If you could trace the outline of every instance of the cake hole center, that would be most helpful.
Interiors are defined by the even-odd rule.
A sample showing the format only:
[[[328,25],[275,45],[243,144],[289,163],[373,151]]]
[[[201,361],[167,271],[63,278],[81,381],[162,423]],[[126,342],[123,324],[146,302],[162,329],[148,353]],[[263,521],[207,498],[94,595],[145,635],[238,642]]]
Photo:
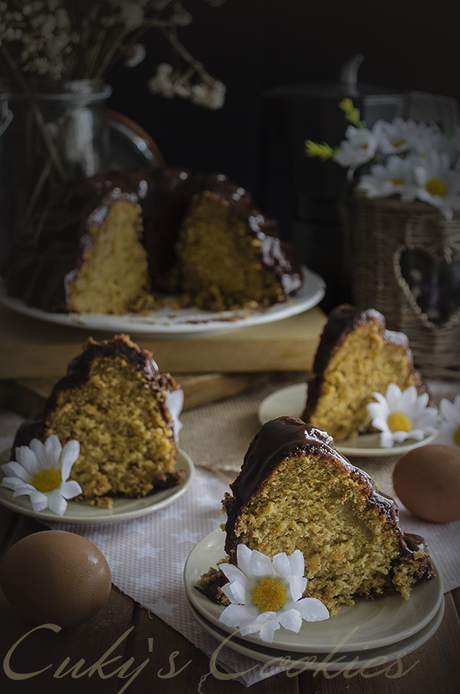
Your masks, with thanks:
[[[279,610],[286,604],[288,597],[286,588],[280,579],[276,578],[268,578],[266,577],[259,580],[252,590],[252,602],[262,613],[270,611],[275,613]]]
[[[30,483],[40,492],[47,493],[59,488],[61,481],[61,469],[44,469],[36,473]]]
[[[399,412],[393,412],[388,416],[387,423],[389,427],[392,432],[401,431],[409,432],[411,429],[411,422],[409,418],[406,414]]]

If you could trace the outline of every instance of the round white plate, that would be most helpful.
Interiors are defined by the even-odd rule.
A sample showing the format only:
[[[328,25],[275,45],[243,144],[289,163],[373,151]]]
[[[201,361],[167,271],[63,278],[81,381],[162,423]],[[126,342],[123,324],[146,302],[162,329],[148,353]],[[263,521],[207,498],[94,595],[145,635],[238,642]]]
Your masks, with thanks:
[[[186,471],[185,478],[180,484],[174,487],[156,492],[151,495],[138,499],[120,498],[114,497],[112,509],[103,509],[96,506],[91,506],[88,501],[75,502],[70,499],[64,516],[57,515],[48,508],[40,512],[34,511],[28,496],[19,496],[13,499],[13,491],[0,485],[0,504],[16,512],[38,519],[64,523],[83,524],[103,523],[126,520],[142,516],[164,508],[175,501],[186,492],[193,480],[195,470],[192,460],[185,452],[179,450],[177,469]],[[0,463],[6,463],[9,459],[9,450],[1,454]]]
[[[327,654],[309,652],[294,652],[289,656],[285,650],[247,643],[244,639],[233,636],[229,638],[229,634],[205,619],[193,606],[187,598],[187,605],[193,617],[204,630],[222,644],[225,640],[225,645],[238,653],[262,662],[269,662],[274,666],[278,665],[284,669],[319,670],[326,671],[351,670],[389,663],[417,649],[432,637],[439,627],[443,619],[445,608],[443,597],[439,609],[431,621],[423,628],[412,636],[385,647],[355,652],[351,652],[335,647],[330,649]],[[278,658],[280,663],[275,663]]]
[[[52,313],[28,306],[22,300],[7,296],[4,285],[0,284],[0,303],[12,310],[37,319],[63,325],[87,329],[107,331],[113,333],[125,332],[131,335],[138,334],[153,336],[165,339],[201,336],[205,334],[210,334],[277,321],[303,312],[317,305],[325,295],[325,283],[319,275],[303,267],[304,284],[296,295],[284,302],[263,310],[243,310],[218,312],[204,311],[194,308],[181,309],[163,308],[147,313],[128,313],[118,316],[94,313],[80,314]]]
[[[364,434],[354,438],[340,441],[334,441],[335,448],[345,456],[368,457],[375,457],[401,455],[411,450],[428,444],[435,439],[439,432],[437,432],[420,441],[410,440],[400,444],[396,443],[390,448],[383,448],[380,444],[380,433]],[[307,383],[302,383],[285,387],[274,392],[263,400],[258,409],[258,415],[261,425],[280,416],[291,416],[300,417],[305,407],[307,395]]]
[[[340,643],[347,651],[352,652],[385,647],[411,637],[430,623],[438,612],[443,598],[443,584],[438,568],[433,564],[437,576],[433,579],[415,584],[409,600],[405,600],[397,593],[372,601],[358,598],[353,606],[343,606],[338,614],[324,621],[311,623],[303,622],[298,635],[282,628],[275,632],[272,647],[284,651],[320,653],[328,652]],[[219,527],[200,541],[191,552],[185,565],[184,578],[187,597],[198,612],[215,626],[228,633],[232,633],[236,630],[227,627],[218,620],[224,608],[213,602],[195,587],[199,578],[220,560],[225,557],[224,544],[225,534]],[[257,634],[250,634],[243,639],[259,646],[267,646]]]

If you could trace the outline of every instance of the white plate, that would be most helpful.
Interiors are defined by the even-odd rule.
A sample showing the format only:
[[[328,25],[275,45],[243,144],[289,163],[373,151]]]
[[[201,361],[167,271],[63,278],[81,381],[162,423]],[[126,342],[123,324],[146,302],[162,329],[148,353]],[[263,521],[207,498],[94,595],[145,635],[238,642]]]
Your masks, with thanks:
[[[142,516],[164,508],[175,501],[186,492],[193,480],[195,470],[192,460],[185,452],[179,450],[177,465],[177,470],[184,470],[186,474],[184,480],[177,486],[159,491],[141,499],[114,498],[112,509],[103,509],[96,506],[91,506],[88,501],[75,502],[70,499],[64,516],[59,516],[47,508],[39,513],[34,511],[28,496],[19,496],[13,499],[13,491],[0,485],[0,504],[16,512],[38,519],[64,523],[85,524],[103,523],[126,520]],[[1,454],[0,463],[6,463],[9,459],[9,450]]]
[[[384,448],[380,446],[380,433],[364,434],[354,438],[334,442],[336,449],[346,456],[367,457],[376,457],[396,455],[400,456],[409,451],[428,444],[435,439],[439,432],[426,437],[422,441],[409,440],[401,444],[396,443],[390,448]],[[291,416],[300,417],[305,407],[307,395],[307,383],[301,383],[279,389],[265,398],[258,408],[258,415],[261,425],[280,416]]]
[[[438,629],[443,619],[445,606],[443,597],[440,606],[435,616],[426,626],[412,636],[387,646],[369,650],[354,652],[346,651],[336,647],[331,649],[327,654],[309,652],[293,652],[291,656],[286,651],[248,643],[244,640],[235,636],[229,638],[229,634],[217,627],[207,620],[196,610],[187,598],[187,605],[192,615],[204,630],[222,644],[225,640],[225,645],[236,652],[259,661],[279,666],[285,669],[317,670],[326,671],[351,670],[389,663],[415,650],[428,641]]]
[[[273,647],[284,651],[322,653],[328,652],[340,643],[350,652],[385,647],[412,636],[430,623],[439,610],[443,597],[443,583],[438,568],[433,564],[437,576],[433,579],[415,584],[409,600],[405,600],[397,593],[372,601],[358,598],[353,606],[343,606],[338,614],[324,621],[312,623],[304,622],[298,634],[281,628],[275,632]],[[198,612],[210,622],[227,633],[233,633],[235,629],[227,627],[218,620],[224,608],[213,602],[195,587],[199,578],[220,560],[225,557],[224,544],[225,534],[219,527],[200,541],[191,552],[185,565],[184,578],[187,597]],[[259,646],[266,646],[258,634],[250,634],[243,639]]]
[[[131,335],[137,334],[148,335],[168,339],[200,336],[204,334],[210,334],[277,321],[303,312],[317,305],[325,295],[325,283],[319,275],[303,267],[304,284],[296,294],[285,302],[277,304],[265,310],[243,310],[218,312],[204,311],[194,308],[180,309],[164,308],[146,313],[128,313],[118,316],[94,313],[80,314],[52,313],[28,306],[21,300],[8,296],[3,284],[0,284],[0,303],[12,310],[37,319],[63,325],[87,329],[107,331],[114,333],[126,332]]]

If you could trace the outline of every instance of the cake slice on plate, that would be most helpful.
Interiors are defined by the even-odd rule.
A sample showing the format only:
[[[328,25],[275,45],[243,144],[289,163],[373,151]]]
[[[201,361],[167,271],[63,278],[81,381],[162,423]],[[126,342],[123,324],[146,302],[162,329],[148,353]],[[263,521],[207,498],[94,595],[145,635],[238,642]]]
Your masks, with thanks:
[[[182,403],[182,390],[170,375],[160,373],[151,353],[140,348],[125,335],[120,335],[109,341],[97,342],[90,338],[81,354],[69,363],[67,374],[56,383],[42,413],[22,424],[16,435],[12,451],[14,457],[17,446],[28,445],[33,438],[43,441],[54,433],[63,445],[72,439],[80,442],[80,455],[72,467],[70,479],[76,480],[82,488],[82,495],[76,500],[91,499],[98,505],[109,505],[112,496],[143,497],[156,490],[177,485],[182,480],[182,473],[175,468],[178,455],[177,439],[179,427],[178,416]]]
[[[305,577],[309,580],[303,597],[319,598],[333,615],[337,613],[341,605],[351,605],[358,596],[375,599],[397,591],[407,600],[414,584],[423,579],[431,579],[435,576],[426,544],[421,536],[403,533],[399,525],[397,507],[392,499],[378,491],[369,475],[354,466],[336,450],[331,436],[293,417],[280,417],[265,424],[250,444],[239,475],[230,486],[232,493],[225,496],[223,505],[227,515],[225,549],[229,563],[237,564],[237,547],[241,543],[270,557],[282,552],[290,555],[296,550],[301,550],[305,561]],[[219,570],[211,569],[200,581],[199,588],[213,599],[225,604],[226,599],[219,587],[226,581]]]
[[[314,375],[308,384],[307,401],[302,416],[304,421],[326,431],[336,440],[348,439],[372,430],[371,418],[366,407],[369,402],[374,401],[373,392],[385,394],[389,383],[395,383],[402,391],[414,385],[419,395],[428,390],[420,374],[414,367],[412,355],[407,337],[402,333],[387,330],[384,316],[374,309],[360,310],[345,303],[332,310],[328,317],[314,360],[313,371]]]

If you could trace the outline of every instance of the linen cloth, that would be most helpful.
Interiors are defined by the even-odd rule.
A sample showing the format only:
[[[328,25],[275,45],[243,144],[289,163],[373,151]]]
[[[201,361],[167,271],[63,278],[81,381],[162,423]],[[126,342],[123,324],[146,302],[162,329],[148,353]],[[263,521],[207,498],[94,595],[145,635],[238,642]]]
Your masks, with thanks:
[[[250,441],[259,429],[258,408],[262,401],[278,387],[272,386],[183,412],[181,416],[183,426],[180,436],[180,448],[190,456],[196,468],[194,481],[186,493],[166,508],[133,520],[91,525],[46,522],[47,527],[75,532],[87,538],[100,548],[109,563],[114,585],[182,634],[211,658],[219,644],[196,623],[188,610],[183,580],[184,565],[191,550],[204,537],[226,520],[221,509],[221,500],[238,472]],[[417,533],[424,537],[441,572],[446,593],[460,585],[460,522],[439,524],[422,521],[414,516],[396,498],[400,511],[400,524],[404,531]],[[251,671],[237,680],[248,686],[280,670],[275,667],[261,669],[264,665],[224,647],[217,660],[219,668],[233,674]],[[392,472],[398,456],[370,458],[351,458],[351,462],[369,473],[380,490],[395,498],[392,482]],[[3,409],[0,413],[0,452],[10,448],[16,429],[24,418]],[[444,396],[451,400],[460,392],[460,384],[430,382],[429,386],[436,406]]]

